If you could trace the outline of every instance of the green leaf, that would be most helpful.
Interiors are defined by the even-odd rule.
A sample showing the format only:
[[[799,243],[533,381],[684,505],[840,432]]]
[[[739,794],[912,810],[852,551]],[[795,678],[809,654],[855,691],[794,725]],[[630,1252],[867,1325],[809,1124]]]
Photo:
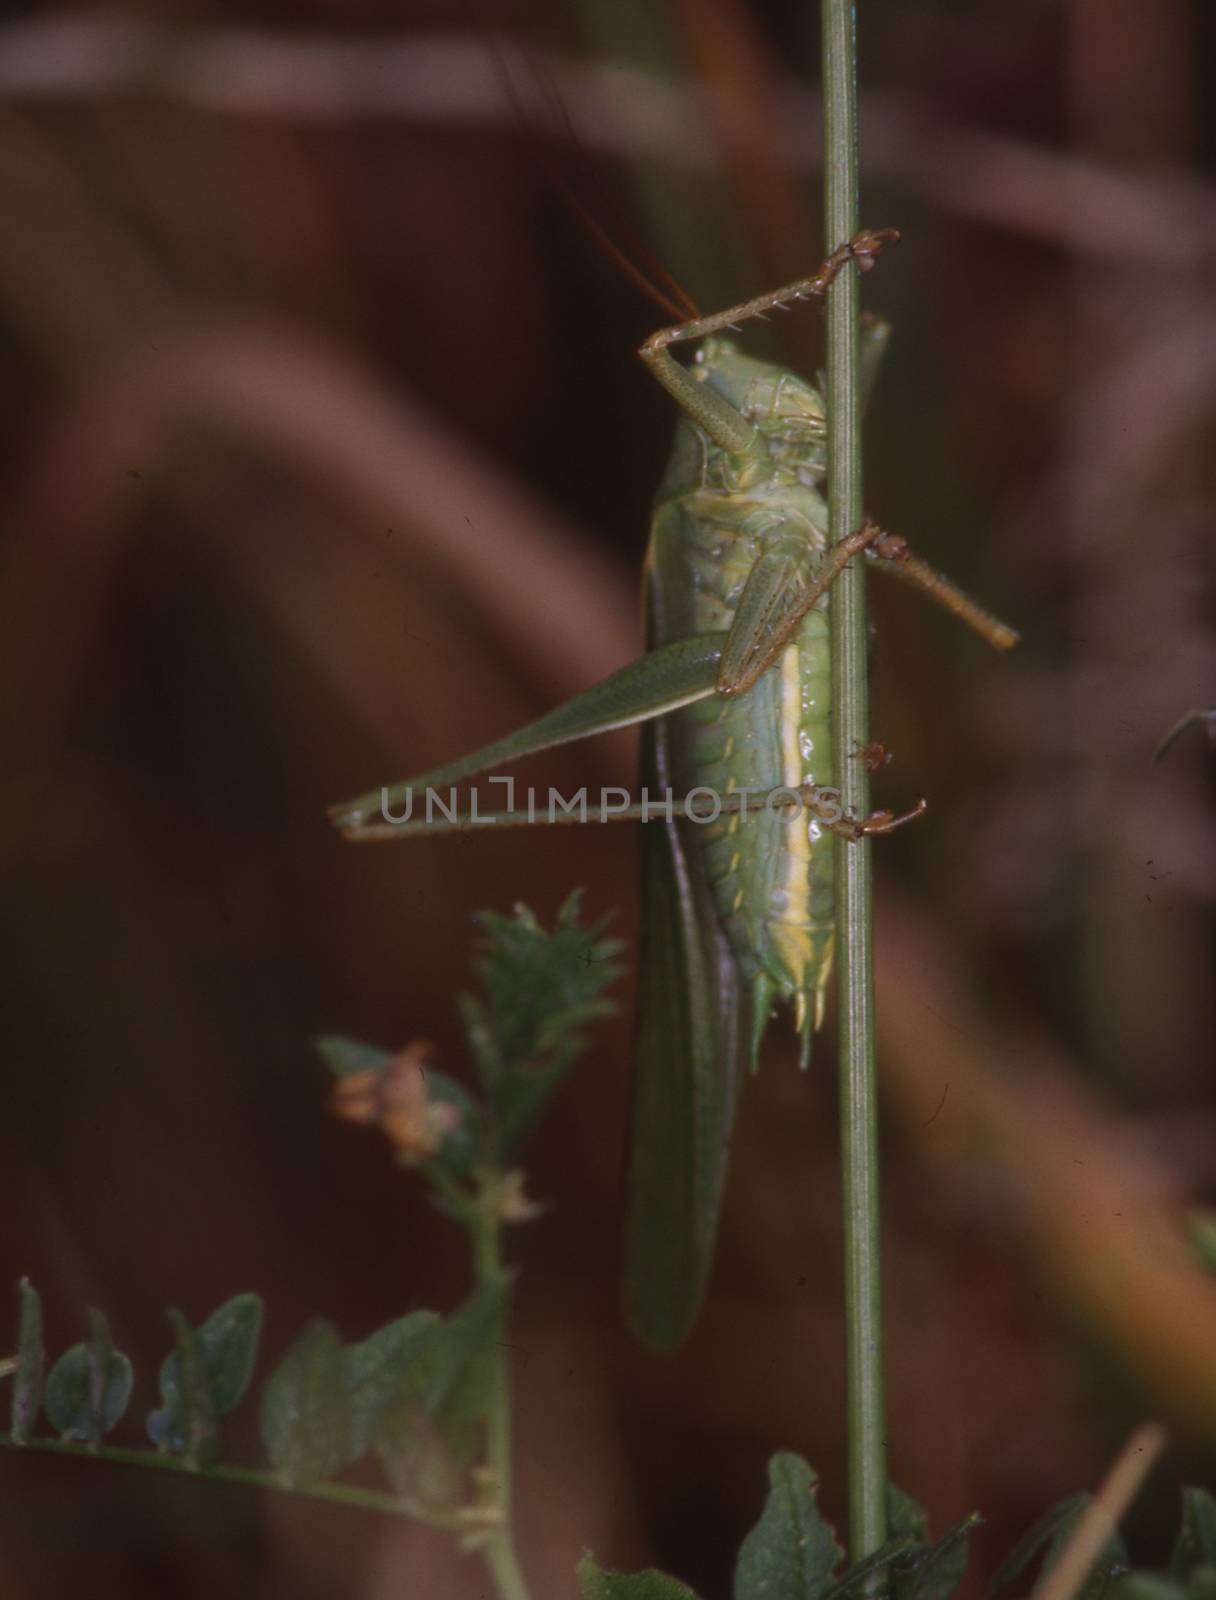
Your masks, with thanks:
[[[218,1447],[217,1418],[232,1411],[243,1397],[251,1377],[263,1312],[262,1300],[255,1294],[245,1292],[224,1303],[195,1331],[178,1311],[169,1314],[177,1336],[177,1349],[167,1355],[158,1374],[162,1406],[148,1415],[145,1426],[149,1437],[160,1449],[174,1453],[186,1452],[197,1466],[211,1463]],[[191,1366],[187,1380],[183,1382],[183,1369]]]
[[[418,1392],[422,1405],[459,1461],[470,1462],[480,1438],[481,1425],[496,1397],[501,1374],[505,1303],[510,1279],[504,1274],[479,1286],[453,1314],[429,1332],[425,1351],[420,1351],[417,1366]]]
[[[328,1035],[315,1038],[313,1044],[325,1065],[337,1080],[341,1080],[364,1071],[379,1072],[393,1059],[393,1052],[343,1035]]]
[[[42,1400],[45,1359],[40,1296],[24,1277],[19,1284],[19,1316],[17,1365],[14,1380],[11,1415],[11,1435],[14,1444],[26,1444],[32,1435]]]
[[[976,1513],[952,1527],[934,1546],[915,1548],[905,1555],[897,1556],[891,1563],[891,1593],[894,1600],[945,1600],[957,1590],[965,1574],[970,1533],[982,1520]]]
[[[906,1539],[918,1544],[925,1545],[929,1544],[926,1514],[918,1502],[890,1481],[887,1487],[887,1513],[888,1533],[891,1540]]]
[[[816,1600],[830,1586],[833,1574],[843,1558],[831,1527],[820,1515],[814,1502],[818,1479],[808,1464],[795,1453],[778,1453],[768,1462],[769,1492],[761,1518],[742,1544],[735,1570],[734,1600]]]
[[[313,1319],[289,1349],[263,1390],[261,1405],[261,1432],[269,1457],[282,1483],[300,1487],[325,1479],[349,1458],[352,1427],[352,1401],[345,1382],[346,1356],[334,1327],[323,1319]]]
[[[590,1555],[585,1555],[580,1562],[577,1572],[580,1600],[698,1600],[695,1592],[676,1579],[654,1569],[628,1574],[599,1568]]]
[[[247,1292],[233,1297],[214,1311],[197,1331],[197,1338],[205,1359],[207,1381],[213,1405],[218,1415],[224,1415],[236,1408],[247,1390],[252,1374],[263,1315],[263,1302],[257,1293]]]
[[[132,1366],[126,1356],[114,1350],[107,1320],[101,1313],[91,1309],[88,1315],[90,1334],[89,1342],[72,1347],[57,1360],[47,1377],[43,1399],[45,1412],[53,1428],[62,1438],[99,1445],[104,1434],[112,1430],[127,1408],[133,1384]]]
[[[345,1352],[346,1380],[351,1397],[351,1460],[356,1458],[369,1448],[379,1416],[406,1384],[410,1370],[418,1355],[424,1336],[442,1320],[433,1311],[418,1310],[389,1323],[358,1344],[348,1347]]]
[[[990,1597],[1019,1577],[1043,1551],[1042,1573],[1046,1573],[1056,1561],[1093,1497],[1088,1492],[1082,1492],[1066,1498],[1044,1515],[1018,1543],[992,1579],[986,1594]],[[1076,1600],[1098,1600],[1113,1580],[1126,1570],[1128,1559],[1125,1545],[1116,1531],[1107,1541],[1098,1562]]]
[[[167,1314],[177,1342],[177,1349],[164,1359],[158,1376],[163,1406],[146,1417],[145,1427],[150,1439],[164,1452],[184,1453],[190,1467],[197,1469],[214,1464],[219,1452],[219,1436],[215,1410],[207,1385],[204,1362],[197,1334],[181,1311],[172,1308]]]
[[[1195,1568],[1201,1566],[1216,1566],[1216,1500],[1206,1489],[1186,1486],[1183,1490],[1181,1524],[1171,1557],[1170,1576],[1179,1582],[1186,1582]]]
[[[1190,1214],[1186,1224],[1187,1241],[1195,1259],[1202,1268],[1211,1274],[1216,1275],[1216,1213],[1206,1209],[1196,1209]]]
[[[1051,1555],[1058,1555],[1059,1550],[1067,1539],[1089,1500],[1088,1493],[1082,1492],[1067,1497],[1043,1515],[1018,1542],[992,1578],[987,1591],[989,1598],[1024,1574],[1041,1550],[1048,1549]]]
[[[1185,1587],[1166,1578],[1147,1572],[1131,1572],[1122,1576],[1110,1589],[1112,1600],[1187,1600],[1188,1592]]]
[[[495,1397],[501,1371],[504,1304],[509,1280],[505,1275],[479,1286],[449,1319],[436,1319],[412,1347],[408,1368],[390,1403],[381,1409],[372,1438],[385,1473],[398,1493],[434,1504],[450,1503],[463,1469],[471,1464],[482,1438],[484,1419]]]
[[[405,1500],[434,1509],[450,1509],[459,1505],[464,1497],[465,1468],[450,1448],[435,1421],[424,1409],[416,1396],[407,1392],[399,1395],[378,1417],[373,1439],[377,1456],[394,1491]]]
[[[495,1131],[494,1162],[503,1165],[572,1063],[585,1048],[584,1026],[615,1009],[602,995],[620,974],[615,959],[622,943],[603,937],[604,921],[583,928],[578,920],[580,894],[576,892],[562,905],[552,934],[547,933],[530,910],[520,905],[511,918],[484,911],[477,918],[489,939],[487,954],[474,964],[482,992],[480,997],[462,996],[460,1004],[466,1033],[492,1111]]]

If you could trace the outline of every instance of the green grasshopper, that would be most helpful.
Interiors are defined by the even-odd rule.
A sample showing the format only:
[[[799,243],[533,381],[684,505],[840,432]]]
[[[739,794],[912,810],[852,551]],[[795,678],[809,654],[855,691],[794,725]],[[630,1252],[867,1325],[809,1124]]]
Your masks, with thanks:
[[[860,555],[913,581],[1002,650],[1018,637],[871,522],[827,547],[825,404],[819,392],[798,376],[746,355],[722,333],[746,320],[824,292],[849,261],[867,271],[893,230],[864,231],[834,252],[812,276],[719,313],[666,327],[646,341],[640,356],[681,408],[671,461],[656,501],[645,571],[646,655],[535,722],[460,760],[333,808],[331,818],[350,840],[400,838],[446,828],[570,819],[513,808],[498,813],[413,817],[413,798],[550,747],[629,725],[644,724],[643,803],[612,808],[612,815],[653,820],[643,831],[643,894],[627,1249],[627,1303],[632,1326],[647,1343],[665,1349],[681,1343],[700,1308],[712,1259],[743,1061],[754,1067],[775,1001],[791,1003],[804,1066],[823,1013],[834,948],[834,833],[855,840],[906,821],[887,812],[850,819],[833,802],[829,589],[847,562]],[[888,336],[886,324],[871,323],[863,344],[863,379],[869,387]],[[668,346],[700,340],[693,366],[677,363]],[[656,796],[684,802],[679,816]]]

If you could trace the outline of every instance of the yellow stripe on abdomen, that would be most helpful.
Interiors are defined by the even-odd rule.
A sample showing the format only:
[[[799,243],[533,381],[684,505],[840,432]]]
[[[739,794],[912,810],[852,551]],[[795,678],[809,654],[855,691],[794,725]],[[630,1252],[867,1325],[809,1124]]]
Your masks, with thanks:
[[[784,911],[769,922],[769,935],[795,988],[795,1018],[797,1027],[802,1028],[806,1005],[805,981],[813,956],[810,929],[810,840],[805,816],[800,814],[784,822],[785,873],[780,886],[787,902]],[[785,649],[780,662],[780,742],[783,785],[795,791],[803,782],[801,743],[801,664],[799,644],[793,643]]]

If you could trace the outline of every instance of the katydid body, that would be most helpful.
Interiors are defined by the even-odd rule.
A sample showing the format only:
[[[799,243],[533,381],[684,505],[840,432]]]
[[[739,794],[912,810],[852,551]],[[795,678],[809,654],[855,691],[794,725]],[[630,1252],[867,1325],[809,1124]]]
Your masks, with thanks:
[[[813,1028],[821,1017],[834,944],[833,839],[817,819],[764,809],[702,825],[673,820],[645,830],[635,1089],[627,1234],[627,1303],[632,1324],[647,1342],[668,1349],[684,1338],[702,1298],[712,1258],[735,1108],[746,1058],[755,1059],[775,997],[792,1001],[805,1061]],[[689,634],[718,630],[730,644],[751,584],[770,566],[823,553],[828,509],[817,486],[824,466],[824,409],[813,389],[778,369],[746,358],[724,339],[703,344],[693,373],[756,427],[743,450],[724,450],[687,416],[679,421],[671,465],[658,495],[646,568],[647,623],[652,647]],[[646,727],[644,781],[647,787],[684,793],[703,786],[720,794],[832,783],[830,642],[826,594],[808,613],[779,657],[745,695],[714,694]]]
[[[817,391],[784,371],[745,356],[726,340],[713,338],[701,345],[693,375],[733,405],[756,429],[751,443],[743,451],[722,450],[690,419],[680,420],[671,466],[659,492],[646,567],[647,605],[653,644],[718,630],[726,635],[719,677],[762,648],[821,560],[827,541],[827,507],[818,486],[824,471],[824,409]],[[817,817],[761,808],[755,816],[734,813],[693,829],[690,840],[750,997],[753,1062],[774,998],[791,1001],[807,1058],[812,1029],[821,1017],[834,940],[832,834]],[[677,794],[702,787],[721,794],[832,786],[828,594],[822,595],[803,617],[776,659],[745,694],[720,693],[671,714],[661,734],[664,765]]]
[[[777,366],[749,358],[720,333],[755,314],[822,291],[849,261],[868,268],[888,234],[866,232],[838,249],[815,276],[717,315],[663,330],[643,347],[642,358],[682,407],[670,466],[657,498],[644,579],[648,654],[561,708],[471,756],[332,809],[333,820],[352,839],[397,837],[428,830],[424,821],[391,822],[410,792],[453,783],[540,749],[627,724],[645,724],[644,782],[650,796],[709,790],[725,802],[721,816],[706,822],[668,815],[643,830],[643,899],[627,1252],[628,1308],[635,1329],[649,1344],[671,1349],[687,1334],[703,1297],[713,1254],[735,1106],[745,1061],[754,1065],[775,1002],[790,1004],[805,1065],[813,1031],[822,1019],[835,942],[832,830],[851,838],[894,825],[893,818],[827,820],[812,807],[777,809],[762,802],[772,791],[832,788],[830,585],[847,561],[863,551],[913,580],[1001,649],[1017,637],[871,523],[827,550],[825,407],[817,389]],[[868,380],[886,341],[886,325],[870,324],[862,358]],[[691,368],[674,361],[667,346],[690,339],[702,340]],[[736,803],[745,791],[758,799],[745,813]]]

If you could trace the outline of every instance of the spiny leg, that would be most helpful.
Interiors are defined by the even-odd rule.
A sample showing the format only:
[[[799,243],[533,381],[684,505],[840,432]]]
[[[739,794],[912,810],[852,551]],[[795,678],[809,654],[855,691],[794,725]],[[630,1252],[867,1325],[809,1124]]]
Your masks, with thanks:
[[[758,586],[764,570],[759,562],[749,578],[724,647],[717,685],[719,694],[734,696],[746,693],[778,658],[814,604],[827,590],[857,553],[893,537],[869,520],[824,552],[812,577],[810,564],[817,553],[802,545],[803,562],[790,571],[787,594],[779,602],[764,594],[753,607],[749,591]]]
[[[738,695],[748,691],[777,659],[813,605],[828,590],[855,555],[865,552],[878,560],[883,570],[890,570],[921,589],[998,650],[1007,650],[1019,642],[1020,636],[973,601],[959,587],[909,552],[906,540],[883,529],[869,517],[861,526],[825,551],[813,579],[809,578],[805,564],[791,567],[788,593],[778,602],[765,595],[754,607],[747,604],[753,579],[749,580],[722,653],[717,686],[719,694]]]
[[[888,572],[917,587],[998,650],[1007,651],[1020,643],[1020,634],[982,607],[953,582],[927,563],[911,553],[905,540],[897,535],[886,535],[886,542],[874,541],[867,548],[867,553],[875,558],[877,569]]]
[[[884,244],[899,240],[896,229],[863,230],[833,252],[813,275],[710,315],[657,330],[640,349],[639,354],[657,379],[683,409],[722,448],[735,452],[747,450],[757,436],[755,426],[713,389],[700,382],[667,352],[670,345],[697,339],[738,326],[745,321],[798,300],[821,297],[847,264],[855,261],[860,271],[871,270]]]

